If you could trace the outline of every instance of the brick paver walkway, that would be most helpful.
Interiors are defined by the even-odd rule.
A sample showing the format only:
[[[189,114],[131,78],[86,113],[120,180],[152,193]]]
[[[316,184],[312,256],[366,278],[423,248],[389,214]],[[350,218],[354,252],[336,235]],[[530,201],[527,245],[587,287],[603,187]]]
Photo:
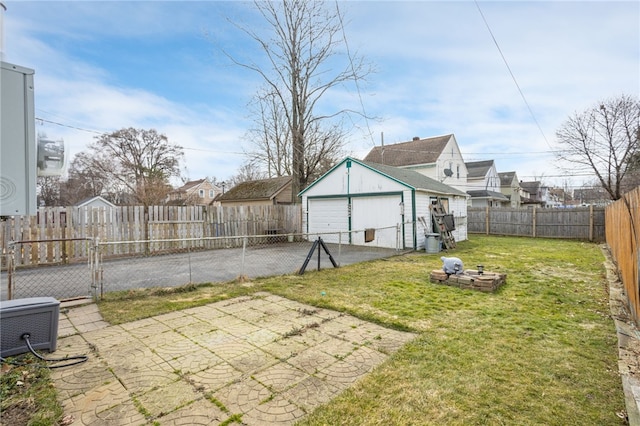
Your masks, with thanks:
[[[73,416],[73,425],[101,425],[112,424],[209,425],[224,422],[234,416],[247,425],[289,425],[342,392],[385,360],[388,356],[414,337],[411,333],[390,330],[338,312],[317,308],[266,293],[259,293],[249,297],[241,297],[116,326],[110,326],[102,320],[94,304],[61,310],[57,356],[87,354],[91,357],[86,363],[53,371],[54,383],[62,400],[66,416]]]

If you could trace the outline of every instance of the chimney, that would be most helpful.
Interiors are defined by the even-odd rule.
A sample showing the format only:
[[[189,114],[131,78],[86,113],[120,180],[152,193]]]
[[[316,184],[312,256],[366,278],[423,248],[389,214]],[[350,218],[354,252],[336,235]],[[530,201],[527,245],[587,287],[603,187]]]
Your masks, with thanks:
[[[420,137],[418,136],[414,136],[412,140],[415,141],[421,140],[420,139]]]

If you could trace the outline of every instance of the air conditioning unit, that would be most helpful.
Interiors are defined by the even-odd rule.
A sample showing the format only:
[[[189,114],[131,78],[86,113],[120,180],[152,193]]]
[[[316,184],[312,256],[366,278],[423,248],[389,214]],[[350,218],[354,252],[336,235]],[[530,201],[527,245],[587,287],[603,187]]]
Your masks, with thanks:
[[[38,350],[46,350],[53,353],[56,349],[57,341],[60,301],[50,297],[36,297],[4,301],[0,301],[0,358],[31,352],[23,336],[27,334],[32,348]]]

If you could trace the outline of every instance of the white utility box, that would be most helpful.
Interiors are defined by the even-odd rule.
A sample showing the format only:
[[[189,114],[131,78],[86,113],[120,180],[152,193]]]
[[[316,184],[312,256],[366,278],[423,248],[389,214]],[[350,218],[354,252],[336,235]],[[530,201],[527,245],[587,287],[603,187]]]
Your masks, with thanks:
[[[34,91],[34,70],[4,62],[0,62],[0,196],[0,216],[27,215],[35,215],[37,210],[36,201],[36,179],[37,175],[36,162],[37,152],[35,132]]]

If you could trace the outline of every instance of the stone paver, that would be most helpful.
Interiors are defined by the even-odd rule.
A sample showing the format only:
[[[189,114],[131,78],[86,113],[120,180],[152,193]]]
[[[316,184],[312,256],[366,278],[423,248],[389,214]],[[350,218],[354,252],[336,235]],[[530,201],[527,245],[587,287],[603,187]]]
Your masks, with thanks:
[[[73,416],[73,425],[134,425],[149,424],[172,425],[201,425],[218,424],[240,416],[244,425],[291,425],[320,405],[329,401],[379,365],[392,353],[413,338],[414,334],[387,329],[335,311],[317,308],[267,293],[251,295],[111,327],[102,319],[96,305],[92,304],[61,309],[57,355],[89,354],[89,362],[72,367],[52,370],[52,376],[67,415]]]

